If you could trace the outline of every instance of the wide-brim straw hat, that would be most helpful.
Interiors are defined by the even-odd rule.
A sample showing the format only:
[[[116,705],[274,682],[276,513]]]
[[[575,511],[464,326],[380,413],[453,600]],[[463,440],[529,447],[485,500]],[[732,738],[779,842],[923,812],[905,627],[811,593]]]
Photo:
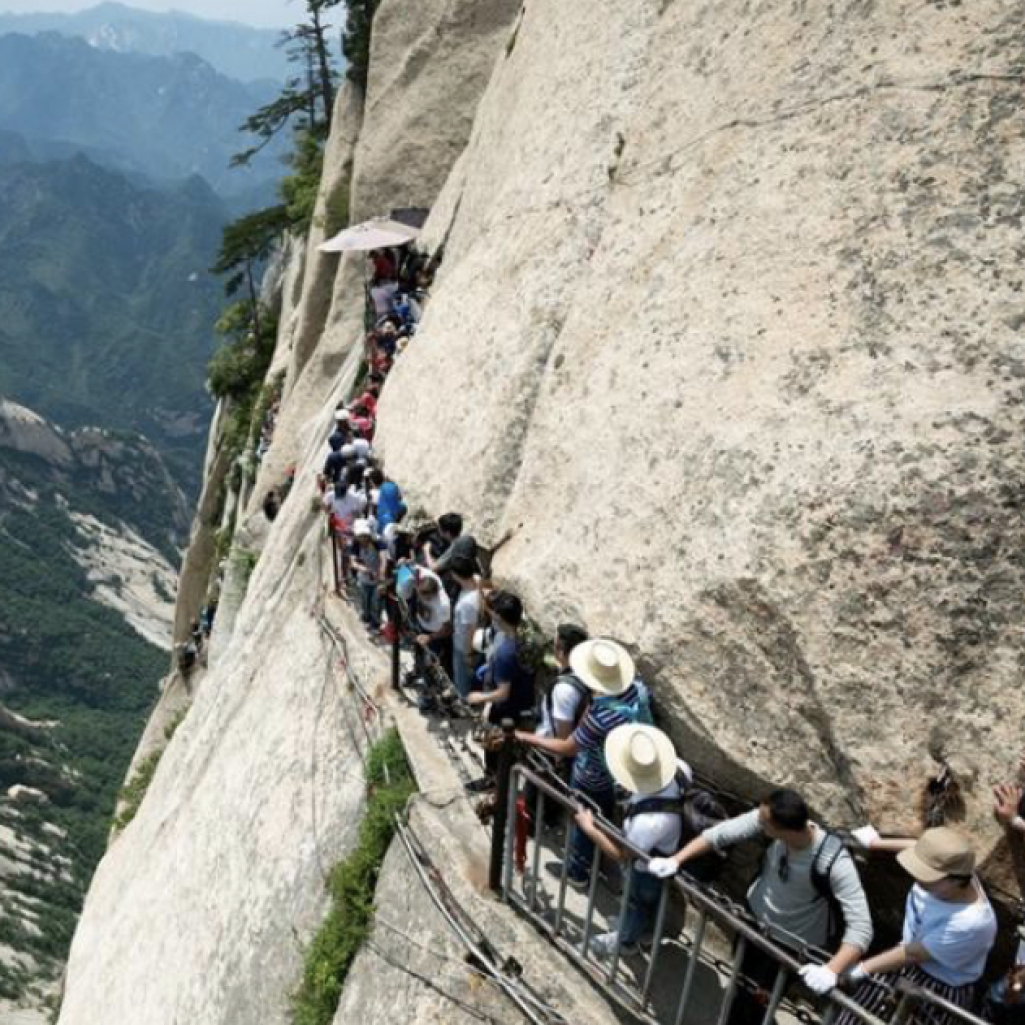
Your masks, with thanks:
[[[622,646],[609,639],[598,638],[583,642],[574,647],[570,655],[570,666],[574,674],[590,689],[600,695],[614,696],[623,693],[631,684],[635,676],[635,666],[632,658]]]
[[[640,724],[624,724],[611,731],[605,741],[605,758],[610,772],[617,783],[633,793],[644,795],[654,794],[668,786],[675,776],[677,768],[677,756],[671,740],[660,730],[654,727]]]

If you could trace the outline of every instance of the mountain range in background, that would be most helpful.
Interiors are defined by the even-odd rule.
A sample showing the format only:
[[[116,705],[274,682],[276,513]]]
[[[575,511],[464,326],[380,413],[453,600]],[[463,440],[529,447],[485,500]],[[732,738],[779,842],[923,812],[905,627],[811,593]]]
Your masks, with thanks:
[[[94,48],[118,52],[170,56],[186,52],[195,54],[225,75],[243,82],[269,78],[282,82],[288,74],[287,58],[278,43],[282,33],[231,22],[205,20],[182,12],[152,13],[116,3],[103,3],[76,13],[45,12],[26,14],[0,13],[0,34],[54,32],[82,38]]]
[[[212,404],[205,390],[206,366],[216,341],[213,326],[224,303],[222,285],[207,272],[217,253],[227,215],[224,204],[201,178],[193,177],[172,188],[159,189],[132,181],[79,155],[64,161],[0,163],[0,391],[66,427],[96,426],[141,432],[159,447],[188,491],[194,490]]]
[[[275,96],[281,87],[272,82],[243,83],[226,77],[193,53],[162,57],[100,50],[79,39],[51,33],[32,36],[16,34],[0,35],[0,129],[21,135],[29,147],[58,146],[82,151],[110,167],[164,181],[200,174],[221,196],[236,197],[262,191],[268,202],[273,195],[273,183],[282,176],[281,159],[287,139],[274,140],[247,168],[229,168],[231,156],[250,144],[238,128],[252,112]]]

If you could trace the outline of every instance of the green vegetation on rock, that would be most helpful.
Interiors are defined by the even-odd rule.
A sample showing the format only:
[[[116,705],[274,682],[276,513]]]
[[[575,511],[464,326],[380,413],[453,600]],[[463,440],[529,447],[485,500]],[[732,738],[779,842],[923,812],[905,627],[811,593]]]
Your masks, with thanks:
[[[370,750],[367,761],[367,803],[356,846],[332,871],[328,883],[331,900],[330,912],[307,950],[302,982],[292,1001],[292,1025],[330,1025],[334,1018],[346,976],[359,949],[372,928],[375,890],[383,861],[395,832],[395,817],[402,812],[416,788],[398,732],[392,729]]]

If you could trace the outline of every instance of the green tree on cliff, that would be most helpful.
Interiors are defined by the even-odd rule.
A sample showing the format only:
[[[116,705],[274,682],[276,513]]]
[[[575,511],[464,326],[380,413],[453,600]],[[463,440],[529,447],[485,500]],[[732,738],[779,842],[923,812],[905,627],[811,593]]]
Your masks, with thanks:
[[[348,65],[346,74],[350,81],[356,84],[365,92],[367,85],[369,70],[372,24],[380,0],[349,0],[342,44],[343,52]]]
[[[243,123],[239,130],[257,137],[255,145],[232,157],[232,166],[245,165],[281,131],[291,125],[300,133],[310,134],[318,140],[326,139],[330,129],[339,74],[332,56],[328,33],[332,27],[325,19],[326,12],[339,4],[342,0],[305,0],[306,18],[290,31],[283,33],[279,45],[285,47],[290,62],[300,66],[300,72],[287,80],[281,93],[256,111]]]

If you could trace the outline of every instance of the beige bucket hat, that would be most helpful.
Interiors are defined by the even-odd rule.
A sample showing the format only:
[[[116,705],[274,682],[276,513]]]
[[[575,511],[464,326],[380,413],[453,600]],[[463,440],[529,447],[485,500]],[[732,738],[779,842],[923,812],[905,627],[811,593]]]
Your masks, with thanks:
[[[899,853],[897,859],[901,866],[917,881],[923,883],[932,883],[949,876],[971,876],[975,868],[975,854],[968,839],[958,831],[949,827],[937,827],[923,831],[914,846]]]
[[[667,735],[655,727],[638,724],[624,724],[611,731],[605,741],[605,757],[609,770],[616,782],[631,792],[643,795],[654,794],[666,787],[674,778],[677,768],[677,756],[673,745]]]
[[[622,646],[612,640],[599,638],[579,643],[570,653],[570,666],[574,674],[590,689],[600,695],[614,696],[623,693],[631,684],[635,676],[635,666],[632,658]]]

